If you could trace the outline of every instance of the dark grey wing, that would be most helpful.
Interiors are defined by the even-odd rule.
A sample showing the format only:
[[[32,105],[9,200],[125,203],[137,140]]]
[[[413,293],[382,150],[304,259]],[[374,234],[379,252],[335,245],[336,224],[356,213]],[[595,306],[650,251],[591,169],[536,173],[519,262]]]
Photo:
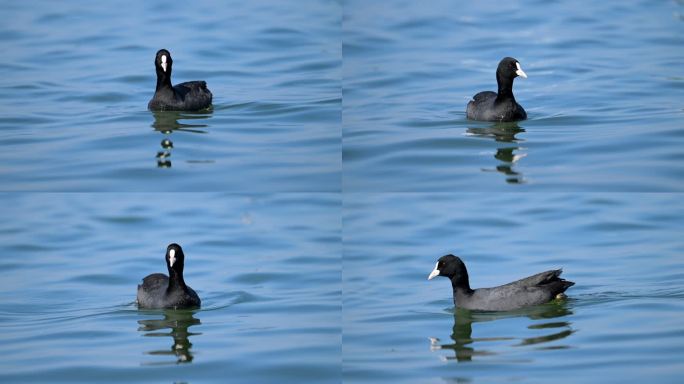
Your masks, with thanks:
[[[467,118],[475,120],[490,120],[490,112],[497,95],[495,92],[488,91],[484,91],[479,93],[475,95],[471,101],[467,104],[466,113]]]
[[[527,287],[540,286],[546,285],[556,281],[565,281],[559,277],[562,272],[562,268],[557,270],[551,270],[539,273],[519,280],[505,285],[516,285],[523,286]]]
[[[470,296],[463,297],[461,301],[458,305],[469,309],[498,311],[519,309],[528,306],[542,304],[551,300],[558,294],[563,292],[575,283],[559,278],[562,270],[552,270],[540,273],[500,286],[488,288],[475,289]]]
[[[473,101],[475,101],[475,103],[479,103],[490,99],[494,99],[497,97],[497,93],[490,91],[482,91],[484,92],[480,92],[474,96],[473,97]]]
[[[205,81],[192,81],[179,84],[173,87],[179,97],[180,97],[183,109],[188,110],[198,110],[210,107],[211,106],[213,95],[207,87]]]
[[[475,289],[469,303],[465,303],[467,308],[480,310],[501,311],[513,310],[533,305],[541,304],[550,300],[550,294],[538,287],[528,287],[520,285],[507,285],[490,288]]]
[[[155,273],[144,278],[142,284],[138,285],[137,298],[138,305],[142,307],[153,308],[158,307],[158,303],[159,299],[164,297],[164,294],[168,286],[168,278],[166,275],[159,273]]]
[[[554,296],[565,291],[565,290],[576,283],[560,278],[562,269],[552,270],[539,273],[493,289],[506,289],[515,288],[527,290],[529,292],[540,290],[553,297]]]
[[[168,285],[168,277],[161,273],[154,273],[156,274],[151,274],[144,278],[142,286],[141,286],[143,290],[153,291],[161,288],[165,289]]]

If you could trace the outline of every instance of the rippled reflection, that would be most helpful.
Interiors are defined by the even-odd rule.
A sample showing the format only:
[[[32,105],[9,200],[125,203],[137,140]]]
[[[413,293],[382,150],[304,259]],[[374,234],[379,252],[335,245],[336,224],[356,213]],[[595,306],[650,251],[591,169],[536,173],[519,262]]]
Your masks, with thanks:
[[[498,122],[489,127],[471,127],[467,128],[467,133],[472,136],[492,138],[500,144],[494,156],[500,163],[497,165],[495,170],[505,175],[505,179],[507,183],[518,184],[526,182],[523,175],[514,169],[514,165],[528,154],[521,152],[525,149],[518,145],[510,145],[511,143],[517,144],[525,140],[517,138],[516,135],[526,131],[519,126],[517,122]],[[493,171],[490,169],[483,169],[483,171]]]
[[[452,342],[444,343],[438,338],[430,337],[432,350],[454,350],[454,356],[447,356],[445,360],[455,360],[459,362],[468,362],[479,356],[494,355],[498,353],[486,347],[486,343],[491,342],[510,341],[513,347],[542,344],[562,339],[570,335],[574,332],[569,321],[562,321],[536,322],[526,328],[541,331],[542,335],[528,338],[510,337],[479,337],[473,338],[473,325],[480,322],[493,321],[515,317],[525,316],[532,320],[554,319],[573,314],[568,308],[566,302],[554,302],[545,305],[533,307],[528,309],[503,313],[485,312],[473,312],[459,308],[454,315],[454,323],[451,335]],[[550,347],[541,347],[541,349],[562,349],[568,346],[555,345]]]
[[[188,328],[194,325],[201,324],[200,320],[194,317],[195,312],[184,310],[164,310],[164,319],[153,319],[139,320],[139,331],[144,332],[144,336],[149,337],[165,337],[169,336],[173,339],[173,343],[170,348],[161,350],[152,350],[145,353],[150,355],[175,356],[176,359],[174,363],[179,364],[192,362],[193,358],[191,351],[192,345],[189,340],[190,336],[201,334],[188,332]],[[145,365],[162,364],[169,364],[173,362],[148,363],[144,363]]]
[[[204,134],[209,132],[199,128],[206,128],[208,124],[196,124],[180,123],[179,120],[205,120],[211,117],[213,110],[208,110],[200,113],[171,111],[156,111],[152,112],[155,120],[151,126],[157,131],[164,135],[161,145],[161,150],[157,150],[156,156],[157,162],[157,166],[161,168],[167,168],[171,167],[171,157],[173,146],[171,139],[171,134],[175,131],[181,131]]]

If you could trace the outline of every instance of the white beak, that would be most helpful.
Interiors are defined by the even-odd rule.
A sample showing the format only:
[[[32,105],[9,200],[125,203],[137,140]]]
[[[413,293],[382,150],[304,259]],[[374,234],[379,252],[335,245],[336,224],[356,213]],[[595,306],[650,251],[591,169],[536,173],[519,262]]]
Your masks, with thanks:
[[[516,68],[517,66],[516,74],[521,77],[526,78],[527,78],[527,76],[525,72],[522,69],[519,63],[517,61],[516,63]]]
[[[440,274],[440,270],[436,268],[438,264],[437,263],[433,271],[429,274],[428,279],[429,281]]]
[[[161,58],[161,66],[164,72],[166,72],[167,66],[167,59],[166,55],[162,55]]]
[[[175,255],[175,250],[173,249],[172,248],[169,252],[169,263],[172,268],[176,260]]]

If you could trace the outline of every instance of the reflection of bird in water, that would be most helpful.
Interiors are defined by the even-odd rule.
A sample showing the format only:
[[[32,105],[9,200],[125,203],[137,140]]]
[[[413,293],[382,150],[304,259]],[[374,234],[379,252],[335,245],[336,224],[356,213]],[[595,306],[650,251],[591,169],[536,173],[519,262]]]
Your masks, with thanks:
[[[489,138],[493,138],[496,142],[517,143],[525,140],[516,138],[517,134],[525,132],[526,131],[515,122],[508,122],[506,123],[495,123],[488,127],[471,127],[467,128],[467,133],[472,136]]]
[[[450,337],[453,342],[449,343],[441,343],[439,338],[430,337],[431,345],[431,350],[454,350],[454,356],[446,356],[445,360],[455,360],[459,362],[470,362],[477,356],[495,355],[497,352],[485,349],[482,345],[487,342],[514,341],[517,337],[480,337],[473,338],[472,333],[473,324],[480,322],[493,321],[524,316],[532,320],[554,319],[572,314],[565,301],[557,301],[542,305],[505,313],[483,312],[475,312],[463,309],[457,309],[454,315],[454,323]],[[571,327],[571,323],[567,321],[550,321],[552,322],[537,323],[527,326],[531,330],[550,330],[548,334],[540,336],[519,339],[518,343],[511,345],[516,346],[535,345],[563,339],[575,332]],[[558,349],[567,348],[567,346],[557,345],[544,348],[542,349]]]
[[[525,154],[516,154],[513,152],[520,148],[518,147],[510,147],[508,148],[499,148],[494,156],[497,159],[505,163],[497,165],[496,170],[501,173],[507,176],[506,182],[514,184],[520,183],[524,183],[524,179],[521,173],[513,170],[513,164],[527,155]]]
[[[163,151],[158,151],[156,156],[157,160],[157,165],[161,168],[166,168],[171,167],[171,163],[170,159],[171,153],[171,149],[173,148],[173,144],[171,140],[167,138],[162,140],[161,145]]]
[[[159,151],[158,151],[156,156],[157,160],[157,166],[160,168],[170,168],[171,166],[171,160],[169,159],[171,155],[171,153],[170,149],[169,150]]]
[[[166,310],[164,313],[164,319],[158,319],[138,320],[139,325],[138,331],[145,332],[144,336],[155,337],[161,337],[172,336],[174,343],[170,349],[149,351],[148,355],[176,356],[176,364],[187,363],[193,361],[193,356],[191,352],[192,345],[189,340],[189,336],[199,335],[199,333],[192,333],[188,331],[189,327],[194,325],[201,324],[200,320],[194,317],[194,312],[185,310]],[[169,328],[170,332],[158,332]]]
[[[195,133],[207,133],[207,131],[196,128],[204,128],[208,126],[207,124],[192,124],[180,123],[179,120],[206,119],[211,116],[212,110],[200,113],[169,111],[159,111],[153,112],[155,120],[152,126],[155,130],[161,132],[165,137],[161,143],[162,150],[157,152],[156,156],[157,160],[157,166],[161,168],[167,168],[171,167],[171,162],[170,158],[173,147],[173,143],[170,139],[170,135],[175,131],[183,131]]]
[[[467,134],[471,136],[489,138],[493,138],[496,142],[505,143],[517,143],[525,141],[516,137],[517,134],[525,132],[516,122],[509,122],[507,123],[496,123],[489,127],[473,127],[467,128]],[[519,172],[515,171],[512,166],[527,155],[526,153],[514,153],[525,149],[520,146],[499,146],[494,157],[501,162],[495,170],[507,176],[505,182],[512,183],[525,183],[523,175]],[[487,168],[482,171],[489,171]]]

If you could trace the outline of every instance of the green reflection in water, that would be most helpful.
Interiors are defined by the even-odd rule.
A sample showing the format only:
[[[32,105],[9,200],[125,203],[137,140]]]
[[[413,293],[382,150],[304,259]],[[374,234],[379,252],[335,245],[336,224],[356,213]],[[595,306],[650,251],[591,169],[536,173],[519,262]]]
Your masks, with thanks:
[[[473,338],[473,324],[516,317],[526,317],[532,320],[556,319],[573,313],[567,306],[567,301],[557,300],[547,304],[509,312],[476,312],[458,308],[454,314],[454,323],[450,337],[452,342],[443,343],[437,338],[431,338],[431,350],[454,350],[454,356],[447,356],[445,360],[455,360],[459,362],[469,362],[478,356],[494,355],[498,353],[488,349],[484,346],[489,342],[506,341],[515,341],[516,337],[481,337]],[[563,339],[575,332],[568,321],[552,321],[529,325],[527,329],[540,330],[548,330],[548,333],[541,336],[520,339],[518,343],[511,345],[515,347],[541,344]],[[549,347],[542,347],[539,349],[564,349],[569,347],[562,345],[556,345]]]
[[[195,325],[201,324],[200,320],[194,317],[196,311],[184,310],[163,310],[164,319],[147,319],[138,321],[139,326],[138,331],[143,332],[145,337],[166,337],[170,336],[173,340],[173,344],[169,349],[148,351],[146,354],[151,355],[172,356],[176,357],[175,364],[191,363],[194,357],[191,351],[192,344],[189,340],[190,336],[198,335],[202,333],[193,333],[189,332],[188,328]],[[143,365],[150,365],[169,364],[172,362],[167,362],[149,363],[143,362]]]
[[[170,136],[175,131],[180,131],[205,134],[207,131],[200,128],[207,128],[208,124],[201,124],[197,123],[193,124],[179,122],[179,120],[197,120],[200,122],[211,117],[213,110],[209,109],[201,112],[158,111],[153,111],[154,121],[151,126],[165,136],[161,143],[161,150],[157,150],[156,156],[157,162],[157,167],[162,168],[171,168],[171,157],[173,146]]]
[[[518,171],[514,170],[514,165],[527,155],[521,145],[510,145],[519,143],[523,141],[515,136],[526,131],[519,126],[517,122],[497,122],[488,127],[471,127],[467,128],[467,133],[472,136],[488,138],[492,138],[497,142],[502,144],[497,149],[494,158],[500,162],[494,170],[505,175],[505,179],[507,183],[516,184],[526,183],[524,176]],[[487,172],[493,171],[490,169],[481,169]]]

